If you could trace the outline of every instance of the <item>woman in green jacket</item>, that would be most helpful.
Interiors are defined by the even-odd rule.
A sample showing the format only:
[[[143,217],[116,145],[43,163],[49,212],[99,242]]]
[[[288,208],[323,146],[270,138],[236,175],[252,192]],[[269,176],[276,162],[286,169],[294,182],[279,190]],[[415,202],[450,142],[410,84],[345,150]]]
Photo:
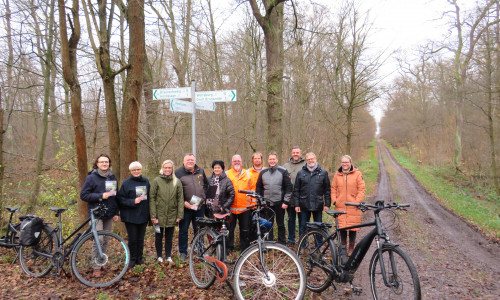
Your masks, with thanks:
[[[155,246],[159,263],[163,262],[162,249],[163,236],[165,233],[165,252],[166,262],[172,262],[171,256],[172,244],[174,229],[182,218],[184,213],[184,203],[182,182],[173,175],[174,165],[172,160],[167,160],[162,163],[162,167],[160,171],[160,175],[152,181],[150,191],[150,212],[151,220],[154,225],[156,230],[155,237]]]

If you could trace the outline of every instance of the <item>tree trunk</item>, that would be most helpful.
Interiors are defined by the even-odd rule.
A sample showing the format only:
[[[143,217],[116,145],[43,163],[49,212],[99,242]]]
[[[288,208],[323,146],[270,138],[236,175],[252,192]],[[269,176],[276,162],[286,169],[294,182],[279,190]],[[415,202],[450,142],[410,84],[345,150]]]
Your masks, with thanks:
[[[46,145],[46,140],[48,129],[48,121],[50,93],[53,83],[51,82],[52,76],[51,76],[53,65],[52,67],[53,59],[53,36],[55,29],[54,22],[55,0],[51,0],[49,18],[47,26],[48,28],[48,34],[46,42],[46,48],[44,58],[40,60],[43,61],[42,69],[44,78],[44,87],[42,119],[42,133],[38,150],[36,164],[35,175],[36,177],[33,192],[30,199],[27,210],[30,212],[34,210],[38,203],[38,198],[40,190],[43,161]],[[42,50],[38,49],[40,57],[42,57]],[[40,41],[38,44],[40,47]],[[33,14],[34,18],[35,14]]]
[[[77,63],[77,47],[79,42],[80,36],[79,9],[79,0],[73,0],[73,7],[71,10],[73,18],[73,23],[71,36],[68,41],[68,38],[65,9],[65,0],[58,0],[59,16],[59,22],[61,41],[61,49],[63,76],[65,81],[70,88],[71,116],[73,121],[75,146],[79,184],[80,190],[87,175],[88,170],[87,159],[86,138],[81,105],[81,88],[78,80]],[[87,203],[83,201],[78,201],[78,213],[80,221],[84,221],[87,217]]]
[[[284,0],[262,0],[267,15],[262,16],[258,5],[255,0],[249,0],[254,16],[263,30],[266,49],[266,61],[267,103],[267,136],[266,147],[267,151],[276,150],[281,158],[283,151],[282,111],[282,104],[283,100],[282,96],[284,57],[283,34],[283,20]]]
[[[128,168],[124,168],[133,161],[137,160],[138,119],[143,87],[143,75],[144,65],[145,43],[144,3],[144,0],[128,0],[128,7],[129,39],[135,43],[131,43],[129,50],[129,63],[130,67],[128,71],[122,110],[120,149],[120,163],[123,167],[121,170],[121,178],[125,179],[128,175]]]

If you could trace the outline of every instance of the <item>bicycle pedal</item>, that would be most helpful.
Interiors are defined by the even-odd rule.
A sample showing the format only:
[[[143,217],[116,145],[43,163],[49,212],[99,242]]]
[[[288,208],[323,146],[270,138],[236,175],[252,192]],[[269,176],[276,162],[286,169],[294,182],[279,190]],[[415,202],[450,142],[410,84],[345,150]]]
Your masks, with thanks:
[[[352,290],[355,295],[360,296],[362,292],[362,288],[360,287],[353,287]]]

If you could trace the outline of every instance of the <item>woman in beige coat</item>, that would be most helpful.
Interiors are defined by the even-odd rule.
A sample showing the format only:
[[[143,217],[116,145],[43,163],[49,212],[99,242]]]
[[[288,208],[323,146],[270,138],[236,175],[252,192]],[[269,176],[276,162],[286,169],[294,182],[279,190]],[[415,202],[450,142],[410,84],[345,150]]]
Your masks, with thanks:
[[[353,206],[346,206],[345,203],[350,202],[359,203],[363,201],[365,193],[365,184],[361,173],[357,168],[353,166],[351,157],[345,154],[341,159],[341,166],[334,175],[331,186],[331,195],[332,201],[335,205],[335,210],[345,211],[348,213],[338,217],[339,228],[361,224],[361,210],[360,210]],[[359,228],[348,230],[349,234],[349,242],[348,255],[351,255],[355,245],[356,233],[359,229]],[[347,231],[343,231],[341,231],[341,244],[347,247]]]

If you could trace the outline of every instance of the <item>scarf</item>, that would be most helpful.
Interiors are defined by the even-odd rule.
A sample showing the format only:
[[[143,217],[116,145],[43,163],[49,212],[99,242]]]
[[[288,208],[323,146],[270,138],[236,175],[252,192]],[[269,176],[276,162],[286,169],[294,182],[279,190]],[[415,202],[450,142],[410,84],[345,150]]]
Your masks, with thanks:
[[[307,168],[311,173],[318,168],[318,164],[317,161],[313,167],[309,167],[311,166],[307,165]]]

